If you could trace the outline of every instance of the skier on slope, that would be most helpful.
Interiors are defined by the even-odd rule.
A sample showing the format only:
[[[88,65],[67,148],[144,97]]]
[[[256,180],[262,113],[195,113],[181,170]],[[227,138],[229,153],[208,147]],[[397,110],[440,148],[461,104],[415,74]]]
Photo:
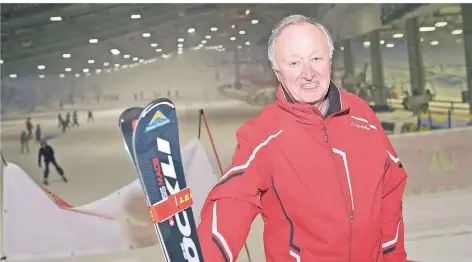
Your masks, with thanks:
[[[261,214],[264,220],[264,245],[266,261],[381,262],[406,262],[402,213],[402,197],[407,179],[405,172],[377,118],[367,103],[357,96],[341,90],[330,81],[333,43],[328,31],[322,26],[303,16],[295,15],[283,19],[274,29],[269,41],[269,59],[280,84],[277,88],[277,101],[265,107],[257,117],[245,123],[236,133],[238,143],[233,158],[232,164],[218,184],[211,190],[201,212],[201,220],[198,231],[205,262],[235,261],[246,239],[252,222],[257,215]]]
[[[44,140],[43,139],[40,143],[41,146],[39,150],[38,157],[38,164],[40,168],[41,166],[41,158],[44,157],[44,162],[45,166],[44,173],[44,179],[43,183],[46,185],[49,185],[48,181],[49,169],[49,165],[52,164],[56,169],[56,170],[62,178],[64,182],[68,181],[64,174],[64,172],[62,168],[57,164],[55,157],[53,148],[47,144],[48,143]]]

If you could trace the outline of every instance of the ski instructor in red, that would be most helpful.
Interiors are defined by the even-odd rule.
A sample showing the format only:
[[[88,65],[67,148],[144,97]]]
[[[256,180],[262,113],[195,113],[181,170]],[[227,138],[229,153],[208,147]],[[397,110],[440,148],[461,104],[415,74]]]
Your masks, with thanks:
[[[353,94],[340,90],[330,79],[333,50],[333,42],[327,30],[322,26],[303,16],[293,15],[283,19],[274,29],[269,40],[268,53],[273,70],[280,83],[277,89],[277,100],[263,108],[259,116],[245,123],[236,133],[238,143],[230,166],[219,182],[210,192],[201,213],[201,221],[198,231],[205,260],[213,262],[235,261],[246,240],[251,224],[256,216],[260,213],[264,221],[264,243],[266,262],[406,262],[402,213],[402,197],[407,179],[405,171],[373,111],[365,101]]]

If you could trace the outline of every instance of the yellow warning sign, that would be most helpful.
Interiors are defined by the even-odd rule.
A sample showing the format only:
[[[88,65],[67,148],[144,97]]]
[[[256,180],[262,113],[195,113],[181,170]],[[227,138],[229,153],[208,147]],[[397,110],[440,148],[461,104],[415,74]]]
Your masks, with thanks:
[[[439,149],[437,149],[431,154],[429,168],[429,173],[439,173],[453,170],[454,168],[453,164],[449,156]]]

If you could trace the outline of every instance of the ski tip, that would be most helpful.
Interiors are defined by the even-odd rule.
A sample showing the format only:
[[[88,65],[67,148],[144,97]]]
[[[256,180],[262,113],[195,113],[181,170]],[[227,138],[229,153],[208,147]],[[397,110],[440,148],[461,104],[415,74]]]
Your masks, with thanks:
[[[164,103],[169,103],[175,106],[175,105],[172,100],[171,100],[167,98],[159,98],[157,99],[156,99],[150,102],[145,108],[146,108],[151,105],[158,104],[156,103],[161,103],[166,102]]]
[[[131,111],[138,110],[139,110],[140,113],[143,109],[142,107],[131,107],[126,109],[120,114],[119,119],[119,121],[118,126],[121,127],[121,125],[124,120],[124,115]]]

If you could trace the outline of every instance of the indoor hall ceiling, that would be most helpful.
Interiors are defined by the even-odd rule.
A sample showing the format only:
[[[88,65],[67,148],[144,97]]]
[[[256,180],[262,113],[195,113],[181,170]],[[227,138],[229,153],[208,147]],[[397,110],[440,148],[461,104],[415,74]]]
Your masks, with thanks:
[[[320,4],[1,4],[1,65],[2,76],[15,74],[18,78],[25,75],[50,75],[91,73],[111,67],[142,63],[151,59],[160,59],[163,54],[178,53],[179,43],[185,53],[193,47],[208,48],[232,48],[238,45],[254,44],[267,37],[274,24],[281,18],[287,15],[296,13],[314,16]],[[112,50],[118,50],[120,54],[112,54]],[[71,69],[66,72],[66,67]],[[189,31],[193,27],[194,32]]]
[[[440,47],[453,48],[463,43],[461,6],[458,4],[442,4],[433,9],[429,12],[417,17],[419,26],[420,40],[424,45],[436,46]],[[384,44],[392,43],[397,41],[406,42],[406,25],[404,21],[390,24],[386,29],[381,31],[381,38]],[[362,36],[360,40],[367,41],[367,36]]]

